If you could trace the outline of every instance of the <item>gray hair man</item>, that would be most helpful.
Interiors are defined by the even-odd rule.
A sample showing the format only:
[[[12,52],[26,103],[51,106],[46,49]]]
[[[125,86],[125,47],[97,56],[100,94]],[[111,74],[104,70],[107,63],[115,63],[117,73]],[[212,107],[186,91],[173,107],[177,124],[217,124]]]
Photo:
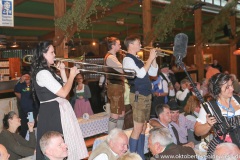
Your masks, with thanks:
[[[116,160],[125,153],[127,152],[128,148],[128,138],[126,134],[125,134],[123,130],[116,128],[112,129],[107,137],[106,141],[102,142],[91,154],[89,158],[89,160]]]
[[[238,147],[233,143],[222,143],[218,145],[217,146],[214,152],[213,159],[216,160],[239,160],[240,158],[240,151]]]
[[[50,132],[46,132],[41,138],[39,144],[40,142],[40,146],[41,150],[46,157],[50,160],[62,160],[69,155],[68,154],[67,146],[64,141],[63,138],[62,134],[58,132],[54,131],[48,131]]]
[[[174,144],[173,141],[172,137],[168,129],[163,127],[159,127],[161,128],[152,128],[154,129],[150,130],[150,133],[148,141],[148,146],[153,155],[153,157],[149,160],[168,160],[170,157],[174,159],[182,159],[191,160],[196,159],[196,156],[194,150],[190,147],[185,147],[178,145]]]

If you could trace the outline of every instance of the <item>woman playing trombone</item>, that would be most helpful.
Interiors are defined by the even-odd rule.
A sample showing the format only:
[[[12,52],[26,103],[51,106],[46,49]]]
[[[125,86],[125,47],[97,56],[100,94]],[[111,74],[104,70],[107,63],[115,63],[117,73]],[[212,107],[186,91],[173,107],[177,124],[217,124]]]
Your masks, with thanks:
[[[71,89],[74,78],[79,72],[76,67],[70,68],[70,72],[68,80],[65,71],[65,65],[62,63],[58,63],[57,67],[60,71],[61,77],[57,76],[51,68],[50,65],[54,65],[55,54],[53,45],[48,42],[39,43],[35,52],[33,56],[32,69],[32,90],[34,95],[39,99],[40,103],[37,136],[37,160],[41,160],[44,159],[39,146],[39,141],[43,134],[49,131],[57,131],[63,134],[65,141],[68,146],[68,160],[82,159],[88,156],[86,146],[75,115],[69,102],[65,99]]]

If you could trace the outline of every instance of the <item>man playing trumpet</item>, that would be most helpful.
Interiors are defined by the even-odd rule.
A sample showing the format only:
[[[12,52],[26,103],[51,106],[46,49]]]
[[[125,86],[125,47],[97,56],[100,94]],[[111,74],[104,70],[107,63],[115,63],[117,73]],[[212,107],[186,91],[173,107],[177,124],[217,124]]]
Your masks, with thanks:
[[[144,145],[145,137],[146,123],[149,119],[150,115],[152,93],[151,90],[152,89],[151,82],[149,78],[149,75],[153,76],[157,76],[158,66],[156,60],[156,50],[154,49],[150,50],[149,57],[145,64],[141,60],[136,57],[137,52],[140,51],[141,47],[140,38],[136,36],[130,36],[125,39],[124,43],[126,47],[128,52],[123,60],[123,67],[125,68],[134,69],[136,73],[135,79],[129,79],[130,89],[130,102],[132,106],[133,110],[133,117],[134,125],[132,133],[129,140],[130,152],[137,152],[144,160]]]
[[[124,122],[125,109],[124,102],[124,77],[122,76],[116,76],[108,74],[107,76],[106,74],[107,82],[107,95],[110,102],[111,113],[108,124],[108,132],[117,127],[118,128],[122,129]],[[106,66],[110,66],[105,69],[107,72],[116,73],[123,73],[122,65],[118,60],[116,56],[116,53],[121,49],[120,40],[115,37],[107,37],[106,40],[108,51],[104,59],[104,62]]]

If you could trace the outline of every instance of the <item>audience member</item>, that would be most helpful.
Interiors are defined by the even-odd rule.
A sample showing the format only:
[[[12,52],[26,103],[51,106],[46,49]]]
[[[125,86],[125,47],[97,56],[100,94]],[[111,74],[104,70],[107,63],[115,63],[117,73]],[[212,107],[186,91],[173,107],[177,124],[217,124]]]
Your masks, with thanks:
[[[213,155],[213,160],[239,160],[240,158],[240,151],[238,147],[233,143],[222,143],[218,145],[217,145]]]
[[[240,92],[240,85],[238,79],[237,79],[235,74],[230,74],[230,75],[232,78],[234,91],[232,91],[236,94],[239,94]]]
[[[176,95],[176,88],[178,88],[179,84],[176,80],[174,73],[169,69],[169,65],[167,63],[163,63],[160,67],[161,69],[160,76],[167,82],[168,86],[168,99],[171,100],[169,99],[174,99]],[[170,84],[172,85],[169,85]]]
[[[149,124],[153,127],[164,127],[169,129],[170,133],[171,134],[173,138],[173,142],[176,144],[181,144],[181,142],[179,140],[179,136],[176,129],[173,125],[170,124],[172,120],[171,121],[170,107],[166,104],[158,104],[156,107],[156,114],[158,115],[158,119],[156,118],[154,118],[150,119]]]
[[[214,61],[213,59],[213,64],[211,65],[212,67],[218,69],[221,73],[222,71],[222,67],[218,62],[216,59]]]
[[[30,87],[30,77],[29,73],[23,73],[24,81],[26,83],[17,83],[14,90],[15,90],[15,94],[18,98],[20,102],[20,107],[21,113],[20,111],[19,116],[21,120],[21,126],[20,135],[24,138],[25,138],[28,128],[28,121],[27,116],[28,118],[28,112],[33,112],[34,117],[36,120],[37,110],[37,106],[35,106],[35,103],[33,99],[32,94]]]
[[[172,137],[168,129],[162,127],[160,128],[155,128],[150,130],[150,134],[148,140],[148,146],[153,155],[154,156],[150,159],[153,160],[169,160],[171,155],[171,159],[176,160],[183,159],[187,160],[191,160],[196,159],[196,156],[194,150],[190,147],[185,147],[178,145],[174,144],[173,141]]]
[[[176,101],[172,100],[174,101],[169,101],[168,105],[170,106],[171,120],[172,120],[171,124],[175,127],[179,135],[179,139],[181,143],[185,146],[189,146],[193,148],[194,148],[194,143],[189,141],[188,140],[188,134],[187,130],[189,129],[194,130],[194,128],[195,122],[187,119],[183,114],[180,114],[180,110],[179,106]]]
[[[201,105],[200,107],[200,102],[196,96],[190,96],[187,102],[187,103],[184,108],[184,112],[185,112],[184,114],[188,120],[190,120],[196,122],[196,120],[198,117],[200,111]],[[188,141],[190,141],[194,142],[195,145],[201,142],[201,138],[199,135],[199,137],[194,134],[194,130],[190,129],[188,129]]]
[[[152,102],[150,116],[151,118],[155,118],[157,117],[156,114],[155,109],[158,104],[166,104],[168,101],[168,97],[169,91],[168,84],[167,80],[163,79],[161,75],[159,75],[156,80],[152,82],[153,89],[152,90],[153,93]],[[174,90],[173,86],[172,89]]]
[[[127,152],[129,153],[124,154],[122,157],[118,158],[118,160],[142,160],[142,158],[136,153],[131,153]]]
[[[200,88],[202,91],[202,96],[206,96],[204,95],[208,94],[208,80],[205,78],[203,78],[201,84]]]
[[[26,140],[21,136],[17,133],[16,134],[17,128],[22,124],[20,123],[21,119],[18,116],[14,111],[10,111],[8,114],[4,115],[3,122],[3,126],[4,128],[0,134],[0,144],[3,144],[6,148],[7,150],[10,154],[10,160],[14,160],[33,155],[35,150],[36,142],[35,134],[33,129],[34,125],[34,122],[28,122],[28,126],[30,133],[30,140],[28,141]]]
[[[39,143],[40,143],[40,147],[42,152],[44,155],[46,159],[53,160],[62,160],[69,155],[68,154],[67,146],[64,141],[63,136],[61,133],[54,131],[48,131],[42,136]]]
[[[208,80],[214,75],[218,73],[220,73],[220,71],[218,69],[214,68],[210,65],[209,64],[205,64],[206,75],[206,79]]]
[[[182,114],[183,110],[183,109],[186,104],[188,99],[192,94],[191,90],[190,92],[191,87],[190,83],[188,79],[183,79],[182,81],[181,79],[180,86],[181,84],[181,88],[176,94],[176,98],[178,102],[178,103],[180,106],[180,111]]]
[[[73,98],[75,101],[74,107],[74,111],[76,115],[77,118],[82,117],[84,113],[88,113],[89,115],[93,115],[93,113],[90,102],[89,103],[89,98],[91,98],[91,93],[88,85],[84,84],[84,76],[80,73],[76,75],[75,79],[77,83],[77,85],[74,89],[74,98]]]
[[[8,160],[10,156],[10,155],[7,151],[7,150],[1,143],[0,145],[0,160]]]
[[[123,130],[116,128],[112,129],[107,137],[106,141],[102,142],[97,148],[93,150],[89,158],[89,160],[116,160],[125,153],[127,152],[128,148],[128,138],[126,134],[125,134]]]
[[[173,137],[173,142],[176,144],[180,145],[189,146],[193,148],[194,146],[193,142],[188,142],[188,134],[187,130],[190,129],[194,129],[195,122],[193,121],[188,120],[185,116],[179,113],[179,107],[176,101],[172,100],[173,101],[169,101],[168,104],[170,108],[170,113],[169,115],[169,110],[167,105],[163,105],[163,110],[162,108],[158,108],[156,111],[159,115],[159,120],[155,119],[151,119],[150,124],[154,127],[160,127],[164,126],[164,127],[169,129],[170,132]],[[170,126],[169,124],[170,122]]]

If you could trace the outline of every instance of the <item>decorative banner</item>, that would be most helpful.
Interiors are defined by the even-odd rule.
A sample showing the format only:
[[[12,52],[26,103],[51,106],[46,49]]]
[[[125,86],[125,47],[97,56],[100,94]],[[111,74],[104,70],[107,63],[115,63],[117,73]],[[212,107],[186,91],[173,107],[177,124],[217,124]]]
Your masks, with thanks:
[[[0,0],[0,6],[1,10],[0,15],[0,26],[8,26],[13,27],[14,25],[14,0]]]

